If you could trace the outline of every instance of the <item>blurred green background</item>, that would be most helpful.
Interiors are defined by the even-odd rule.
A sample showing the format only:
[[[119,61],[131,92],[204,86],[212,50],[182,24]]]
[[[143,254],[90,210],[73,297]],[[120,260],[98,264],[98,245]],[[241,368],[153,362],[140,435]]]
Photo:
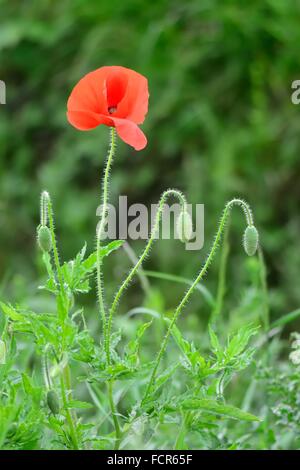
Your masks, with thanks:
[[[44,275],[35,243],[36,226],[39,219],[39,197],[41,190],[47,189],[53,196],[59,242],[64,258],[71,258],[87,241],[89,250],[93,249],[101,173],[108,144],[108,129],[102,126],[91,132],[78,132],[68,124],[65,114],[67,98],[74,84],[86,73],[103,65],[122,65],[136,70],[148,77],[150,92],[149,112],[143,127],[149,142],[145,150],[138,153],[120,141],[112,174],[111,201],[116,202],[119,194],[128,195],[129,202],[156,203],[161,192],[168,187],[177,187],[187,194],[189,202],[205,203],[205,246],[201,252],[185,251],[178,241],[160,241],[156,245],[146,267],[192,278],[199,267],[211,243],[224,203],[233,196],[242,196],[252,205],[266,258],[272,315],[274,319],[300,306],[299,272],[300,260],[299,240],[300,226],[299,210],[300,194],[300,108],[291,103],[291,82],[300,78],[299,46],[300,42],[299,1],[188,0],[156,1],[137,0],[9,1],[0,0],[0,77],[7,85],[7,104],[0,107],[0,294],[3,299],[15,302],[34,303],[38,276]],[[245,288],[251,284],[252,268],[242,249],[241,238],[244,225],[242,217],[236,210],[233,215],[227,298],[227,308],[237,305]],[[112,256],[106,268],[110,292],[131,265],[125,253],[121,252]],[[185,287],[151,279],[163,295],[165,305],[171,308]],[[122,305],[135,306],[141,295],[137,283]],[[206,285],[215,293],[218,267],[216,263],[206,280]],[[142,246],[134,241],[131,247],[138,253]],[[92,307],[94,298],[92,294],[89,300]]]

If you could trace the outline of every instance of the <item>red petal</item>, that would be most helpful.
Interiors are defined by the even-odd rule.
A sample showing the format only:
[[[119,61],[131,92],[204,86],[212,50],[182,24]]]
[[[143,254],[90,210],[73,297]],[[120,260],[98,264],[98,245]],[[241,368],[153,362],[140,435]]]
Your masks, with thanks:
[[[112,119],[119,119],[132,121],[136,124],[142,123],[148,110],[148,83],[146,78],[134,71],[120,66],[109,66],[107,67],[102,67],[88,74],[81,79],[74,88],[68,100],[68,118],[71,124],[80,129],[86,130],[91,129],[100,124],[112,125]],[[142,132],[136,129],[130,133],[140,134],[144,137],[143,146],[147,144]],[[117,108],[111,115],[108,109],[108,107]]]
[[[94,113],[90,111],[84,111],[81,110],[77,111],[68,111],[67,114],[68,121],[76,128],[80,130],[87,130],[92,129],[96,127],[101,124],[104,124],[108,126],[113,126],[114,124],[112,120],[108,117],[104,115]]]
[[[113,118],[117,133],[122,140],[133,147],[138,151],[143,149],[147,144],[147,138],[138,126],[133,122],[126,119]]]
[[[75,86],[72,91],[67,103],[67,107],[69,111],[91,111],[97,113],[107,113],[106,84],[105,80],[107,75],[106,67],[102,67],[84,76]]]
[[[107,104],[108,108],[112,107],[116,107],[124,97],[127,88],[128,80],[127,74],[115,67],[112,67],[106,79],[106,88]]]
[[[126,93],[122,101],[119,103],[118,108],[116,115],[118,117],[126,118],[131,120],[137,124],[142,124],[148,111],[148,100],[149,96],[148,89],[148,82],[146,78],[140,74],[134,71],[129,69],[125,69],[128,77],[128,82],[127,86]]]

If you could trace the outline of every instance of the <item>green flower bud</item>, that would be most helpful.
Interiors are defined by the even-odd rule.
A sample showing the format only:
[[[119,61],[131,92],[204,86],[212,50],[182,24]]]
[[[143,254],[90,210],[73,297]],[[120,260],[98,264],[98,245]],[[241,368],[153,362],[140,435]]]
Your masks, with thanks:
[[[5,341],[0,340],[0,364],[5,364],[6,360],[6,346],[4,342]]]
[[[37,234],[38,239],[38,243],[42,251],[46,252],[50,252],[52,248],[52,242],[50,229],[46,226],[40,226],[38,229],[38,236]]]
[[[52,413],[55,415],[59,413],[60,409],[59,399],[57,394],[55,390],[49,390],[47,394],[47,404]]]
[[[184,244],[190,240],[191,240],[193,233],[193,229],[192,220],[190,214],[185,210],[183,210],[179,215],[177,220],[176,229],[178,237]]]
[[[256,253],[258,246],[259,237],[258,232],[255,226],[253,225],[247,227],[244,233],[243,242],[244,249],[246,253],[248,256],[252,256]]]

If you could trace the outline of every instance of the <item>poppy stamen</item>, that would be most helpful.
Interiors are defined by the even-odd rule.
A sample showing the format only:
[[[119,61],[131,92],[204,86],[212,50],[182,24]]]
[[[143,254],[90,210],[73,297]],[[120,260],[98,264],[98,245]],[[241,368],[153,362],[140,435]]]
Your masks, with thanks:
[[[109,109],[108,110],[109,114],[112,114],[117,111],[117,106],[111,106],[107,108]]]

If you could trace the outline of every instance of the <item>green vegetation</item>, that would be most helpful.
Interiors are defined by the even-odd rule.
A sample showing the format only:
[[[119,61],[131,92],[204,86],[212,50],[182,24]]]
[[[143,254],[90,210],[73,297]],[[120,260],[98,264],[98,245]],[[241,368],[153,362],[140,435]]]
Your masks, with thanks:
[[[299,419],[300,354],[299,339],[300,295],[298,283],[300,261],[299,240],[299,171],[300,131],[299,108],[291,102],[291,82],[299,77],[299,2],[273,0],[252,2],[205,0],[148,2],[144,0],[108,1],[98,2],[94,0],[9,2],[0,1],[2,23],[0,30],[0,79],[6,81],[6,103],[0,109],[0,449],[157,449],[299,449],[300,428]],[[185,194],[189,203],[205,203],[205,247],[199,252],[187,251],[179,240],[159,240],[122,298],[113,307],[113,321],[106,326],[98,311],[96,289],[97,261],[103,263],[106,303],[110,306],[129,269],[144,249],[142,241],[131,242],[129,247],[118,241],[102,244],[97,256],[95,240],[101,179],[109,142],[108,130],[104,125],[91,132],[79,133],[66,120],[66,100],[74,84],[89,70],[117,63],[137,70],[149,78],[150,106],[143,129],[148,138],[148,147],[139,154],[118,140],[110,187],[110,202],[117,203],[118,194],[126,194],[129,202],[157,203],[165,188],[174,187]],[[240,196],[252,206],[260,242],[256,255],[257,233],[236,207],[222,227],[224,233],[212,263],[208,255],[226,202]],[[204,278],[195,279],[208,258],[209,270]],[[39,219],[39,196],[44,189],[51,194],[43,193]],[[184,300],[193,285],[192,295]]]

